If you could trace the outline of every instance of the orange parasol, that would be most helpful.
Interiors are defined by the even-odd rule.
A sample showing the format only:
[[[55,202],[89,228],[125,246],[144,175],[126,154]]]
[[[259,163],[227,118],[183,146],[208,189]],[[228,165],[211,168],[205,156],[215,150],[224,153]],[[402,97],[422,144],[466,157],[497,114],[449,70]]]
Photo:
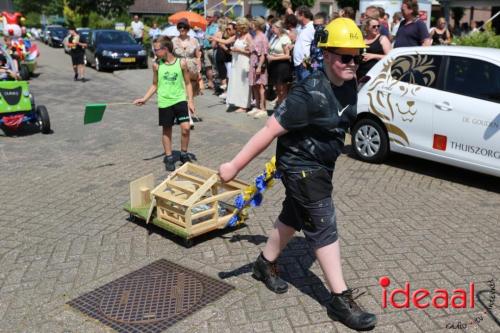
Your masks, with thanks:
[[[180,11],[182,12],[178,12],[173,15],[169,17],[168,21],[173,24],[177,24],[181,19],[186,19],[189,23],[191,27],[195,26],[205,30],[208,24],[208,23],[204,17],[194,12],[184,11]]]

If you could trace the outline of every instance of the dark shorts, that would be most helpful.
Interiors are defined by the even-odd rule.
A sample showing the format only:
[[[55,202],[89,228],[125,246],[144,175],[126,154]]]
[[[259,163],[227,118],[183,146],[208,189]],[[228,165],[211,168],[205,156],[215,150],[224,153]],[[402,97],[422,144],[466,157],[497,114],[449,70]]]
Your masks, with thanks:
[[[293,228],[298,231],[303,231],[307,241],[313,249],[317,249],[333,243],[338,239],[335,210],[332,198],[332,173],[322,169],[321,170],[294,174],[284,174],[282,179],[286,190],[286,195],[279,218],[282,223]]]
[[[164,108],[159,108],[159,126],[171,127],[175,124],[178,124],[189,121],[189,115],[188,106],[186,101],[183,101],[168,107]]]
[[[72,65],[74,66],[79,65],[83,65],[84,63],[84,52],[73,52],[71,53]]]

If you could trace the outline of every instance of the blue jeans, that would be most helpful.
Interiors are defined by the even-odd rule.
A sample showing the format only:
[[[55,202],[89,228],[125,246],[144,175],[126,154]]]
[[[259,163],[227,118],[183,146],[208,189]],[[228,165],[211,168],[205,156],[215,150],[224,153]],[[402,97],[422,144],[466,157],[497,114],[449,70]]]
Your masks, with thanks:
[[[306,78],[311,74],[309,70],[302,65],[298,65],[300,66],[295,66],[296,81],[299,82]]]

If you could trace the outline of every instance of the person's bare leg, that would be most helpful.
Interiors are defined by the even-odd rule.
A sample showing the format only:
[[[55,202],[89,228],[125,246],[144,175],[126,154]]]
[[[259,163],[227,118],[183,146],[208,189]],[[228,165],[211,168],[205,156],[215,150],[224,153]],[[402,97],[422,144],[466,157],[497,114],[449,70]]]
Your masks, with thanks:
[[[172,154],[172,127],[169,127],[163,126],[162,144],[163,144],[164,151],[166,156],[171,156]]]
[[[211,67],[207,67],[206,70],[207,84],[209,89],[213,89],[214,88],[213,75],[213,71]]]
[[[339,239],[333,243],[315,250],[315,254],[321,267],[325,277],[326,282],[331,292],[336,293],[341,293],[347,289],[347,286],[344,279],[342,270]]]
[[[251,88],[252,98],[255,99],[255,108],[259,109],[260,105],[259,96],[260,98],[258,91],[258,86],[256,85],[252,85]]]
[[[295,229],[284,224],[281,221],[277,220],[272,231],[270,233],[267,241],[263,251],[263,255],[268,261],[273,262],[276,260],[281,252],[286,246],[289,241],[295,234]]]
[[[259,105],[259,109],[266,111],[266,105],[265,90],[265,86],[262,84],[260,84],[256,87],[258,87],[258,92],[260,104]]]
[[[83,79],[85,75],[85,65],[78,65],[78,73],[80,78]]]
[[[187,121],[180,124],[181,130],[181,151],[183,152],[187,152],[189,143],[190,135],[190,123]]]

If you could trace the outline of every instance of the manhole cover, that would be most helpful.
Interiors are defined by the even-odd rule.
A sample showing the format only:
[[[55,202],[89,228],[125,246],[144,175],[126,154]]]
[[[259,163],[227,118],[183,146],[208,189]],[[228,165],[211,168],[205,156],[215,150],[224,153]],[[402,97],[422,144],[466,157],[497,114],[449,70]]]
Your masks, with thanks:
[[[225,283],[185,268],[165,260],[160,260],[127,275],[69,302],[69,305],[98,320],[120,332],[159,332],[179,321],[230,291],[233,287]]]

